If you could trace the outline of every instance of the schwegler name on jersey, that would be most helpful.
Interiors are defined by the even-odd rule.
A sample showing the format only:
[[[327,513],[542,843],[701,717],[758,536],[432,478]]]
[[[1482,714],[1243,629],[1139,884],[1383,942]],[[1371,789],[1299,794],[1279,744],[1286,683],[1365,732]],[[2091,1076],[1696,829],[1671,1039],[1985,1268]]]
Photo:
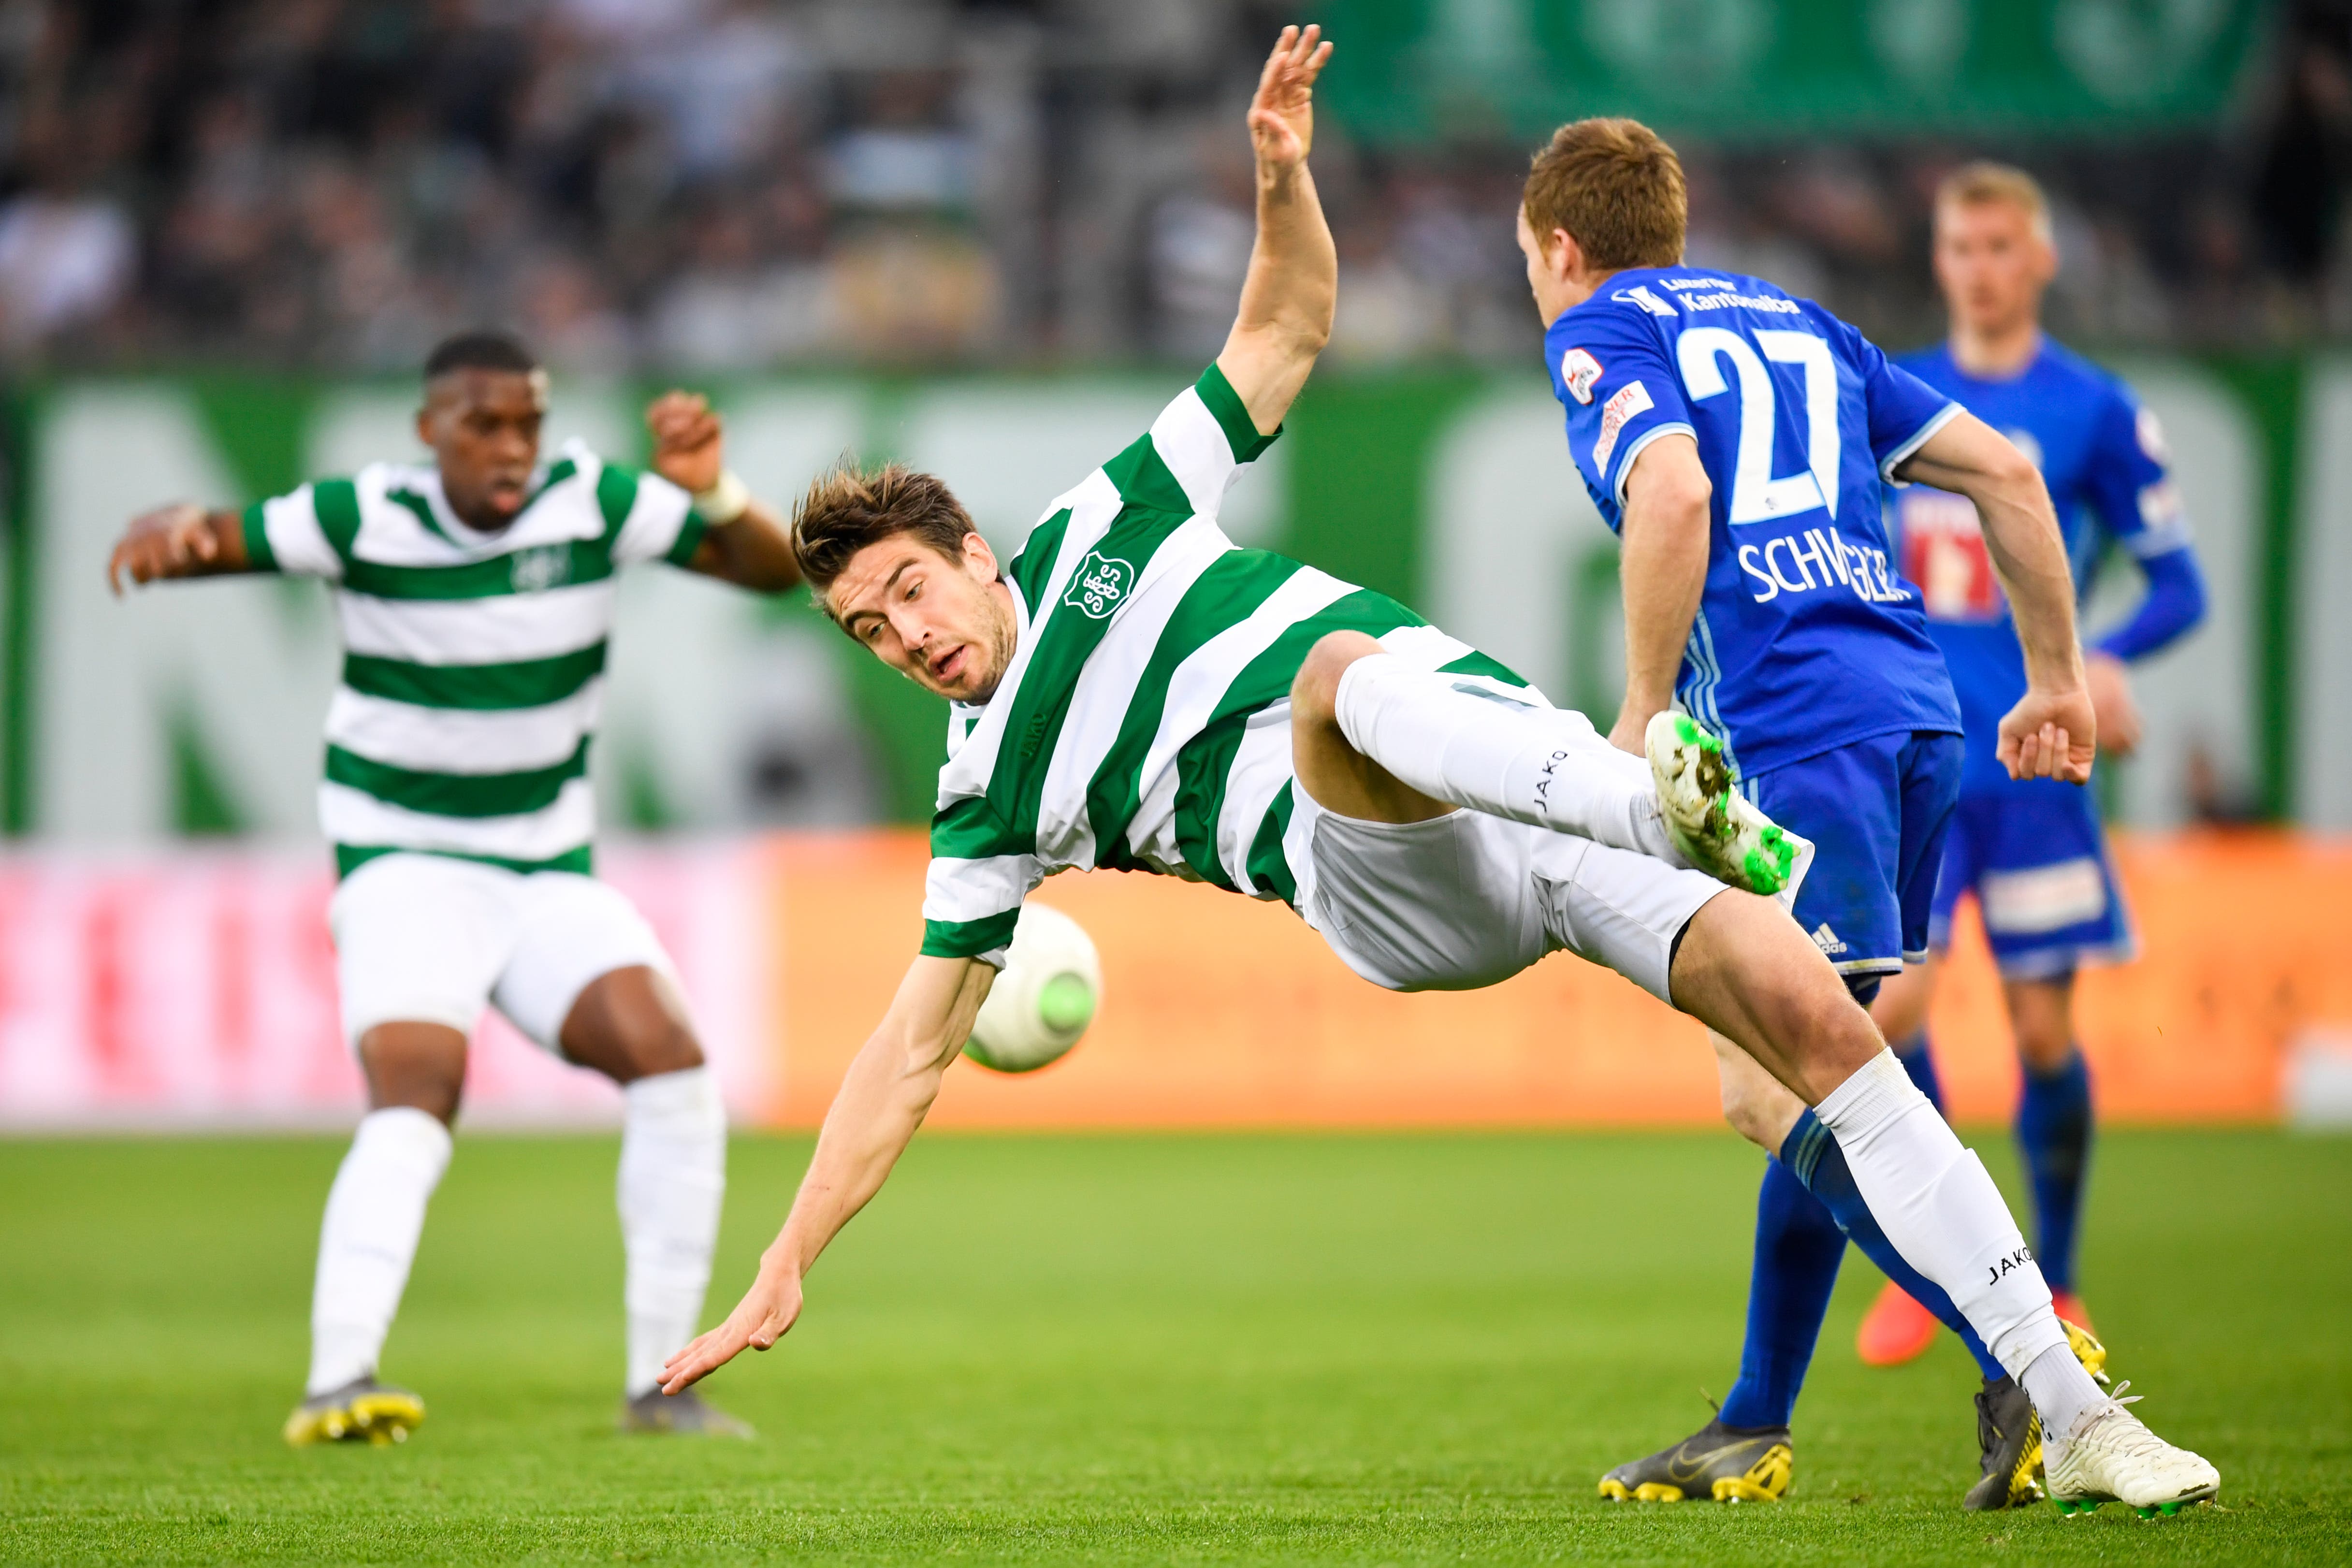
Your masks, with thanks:
[[[1881,511],[1881,485],[1960,408],[1900,368],[1847,323],[1759,279],[1686,267],[1625,269],[1554,321],[1546,337],[1546,363],[1566,412],[1570,449],[1606,523],[1621,531],[1628,475],[1642,450],[1669,434],[1691,436],[1714,482],[1708,576],[1675,689],[1683,707],[1719,734],[1740,773],[1760,773],[1870,737],[1903,731],[1959,731],[1961,716],[1916,595],[1904,584]]]

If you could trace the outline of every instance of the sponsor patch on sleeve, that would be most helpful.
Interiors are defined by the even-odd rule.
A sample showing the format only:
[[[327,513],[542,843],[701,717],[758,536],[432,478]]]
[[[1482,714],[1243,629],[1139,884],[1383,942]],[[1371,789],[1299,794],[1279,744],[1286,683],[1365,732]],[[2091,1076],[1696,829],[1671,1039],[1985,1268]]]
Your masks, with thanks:
[[[2153,412],[2144,406],[2137,411],[2136,432],[2139,446],[2147,458],[2159,464],[2169,464],[2168,452],[2160,423]]]
[[[1594,468],[1605,477],[1616,445],[1625,425],[1638,415],[1653,408],[1654,404],[1643,383],[1637,380],[1627,384],[1603,404],[1601,428],[1594,448]]]
[[[1588,352],[1580,348],[1570,348],[1563,356],[1560,368],[1563,384],[1570,394],[1579,404],[1589,405],[1592,400],[1594,385],[1604,371],[1601,363]]]

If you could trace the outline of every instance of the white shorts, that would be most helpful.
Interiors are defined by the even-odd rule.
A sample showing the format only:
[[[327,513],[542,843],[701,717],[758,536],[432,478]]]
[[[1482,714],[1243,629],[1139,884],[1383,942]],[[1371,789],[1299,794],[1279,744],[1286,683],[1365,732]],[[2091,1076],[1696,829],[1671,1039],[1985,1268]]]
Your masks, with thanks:
[[[1561,948],[1617,973],[1670,1005],[1668,967],[1675,940],[1694,913],[1727,887],[1711,877],[1633,852],[1467,809],[1414,825],[1373,824],[1328,813],[1299,787],[1294,797],[1312,850],[1314,881],[1305,915],[1351,970],[1376,984],[1397,991],[1475,989],[1496,984]]]
[[[623,894],[593,878],[557,870],[527,874],[445,856],[397,852],[368,861],[344,879],[330,902],[329,920],[336,949],[344,1038],[354,1049],[366,1031],[386,1022],[435,1022],[470,1034],[486,1002],[493,1005],[524,1035],[553,1053],[573,1003],[591,982],[615,969],[645,964],[674,977],[674,967],[650,926]]]

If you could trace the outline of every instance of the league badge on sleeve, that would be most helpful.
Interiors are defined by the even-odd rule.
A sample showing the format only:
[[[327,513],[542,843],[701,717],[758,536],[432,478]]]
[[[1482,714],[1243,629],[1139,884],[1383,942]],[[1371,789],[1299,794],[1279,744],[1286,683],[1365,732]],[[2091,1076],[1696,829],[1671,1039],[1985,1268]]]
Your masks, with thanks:
[[[1594,386],[1603,373],[1602,364],[1588,352],[1580,348],[1570,348],[1562,357],[1560,370],[1562,383],[1568,392],[1580,404],[1588,405],[1592,401]]]

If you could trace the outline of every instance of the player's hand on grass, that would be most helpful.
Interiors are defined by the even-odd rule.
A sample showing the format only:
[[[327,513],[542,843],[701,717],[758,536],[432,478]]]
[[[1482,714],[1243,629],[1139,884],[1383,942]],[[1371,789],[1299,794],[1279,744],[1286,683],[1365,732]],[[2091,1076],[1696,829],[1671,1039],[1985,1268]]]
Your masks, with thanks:
[[[802,1285],[797,1272],[763,1259],[760,1273],[747,1293],[723,1323],[696,1339],[664,1364],[662,1386],[665,1394],[675,1394],[734,1358],[746,1348],[765,1352],[793,1326],[803,1306]]]
[[[218,561],[221,546],[210,525],[206,508],[183,501],[153,510],[134,518],[111,554],[106,570],[110,590],[120,598],[125,574],[134,584],[194,574]]]
[[[1256,158],[1262,165],[1286,168],[1300,164],[1309,153],[1312,136],[1312,85],[1332,52],[1332,44],[1320,40],[1320,26],[1310,25],[1302,29],[1295,26],[1286,27],[1267,60],[1247,116]]]
[[[661,476],[694,495],[708,491],[719,482],[723,467],[723,422],[702,395],[673,390],[652,401],[645,416],[655,444],[650,466]]]
[[[2086,784],[2091,776],[2098,732],[2092,698],[2084,686],[2060,691],[2030,689],[2000,721],[1996,754],[2013,779],[2053,778],[2077,784]]]
[[[2131,755],[2143,737],[2143,721],[2133,692],[2126,665],[2110,654],[2088,653],[2084,660],[2086,682],[2096,723],[2097,743],[2102,750],[2119,757]]]

